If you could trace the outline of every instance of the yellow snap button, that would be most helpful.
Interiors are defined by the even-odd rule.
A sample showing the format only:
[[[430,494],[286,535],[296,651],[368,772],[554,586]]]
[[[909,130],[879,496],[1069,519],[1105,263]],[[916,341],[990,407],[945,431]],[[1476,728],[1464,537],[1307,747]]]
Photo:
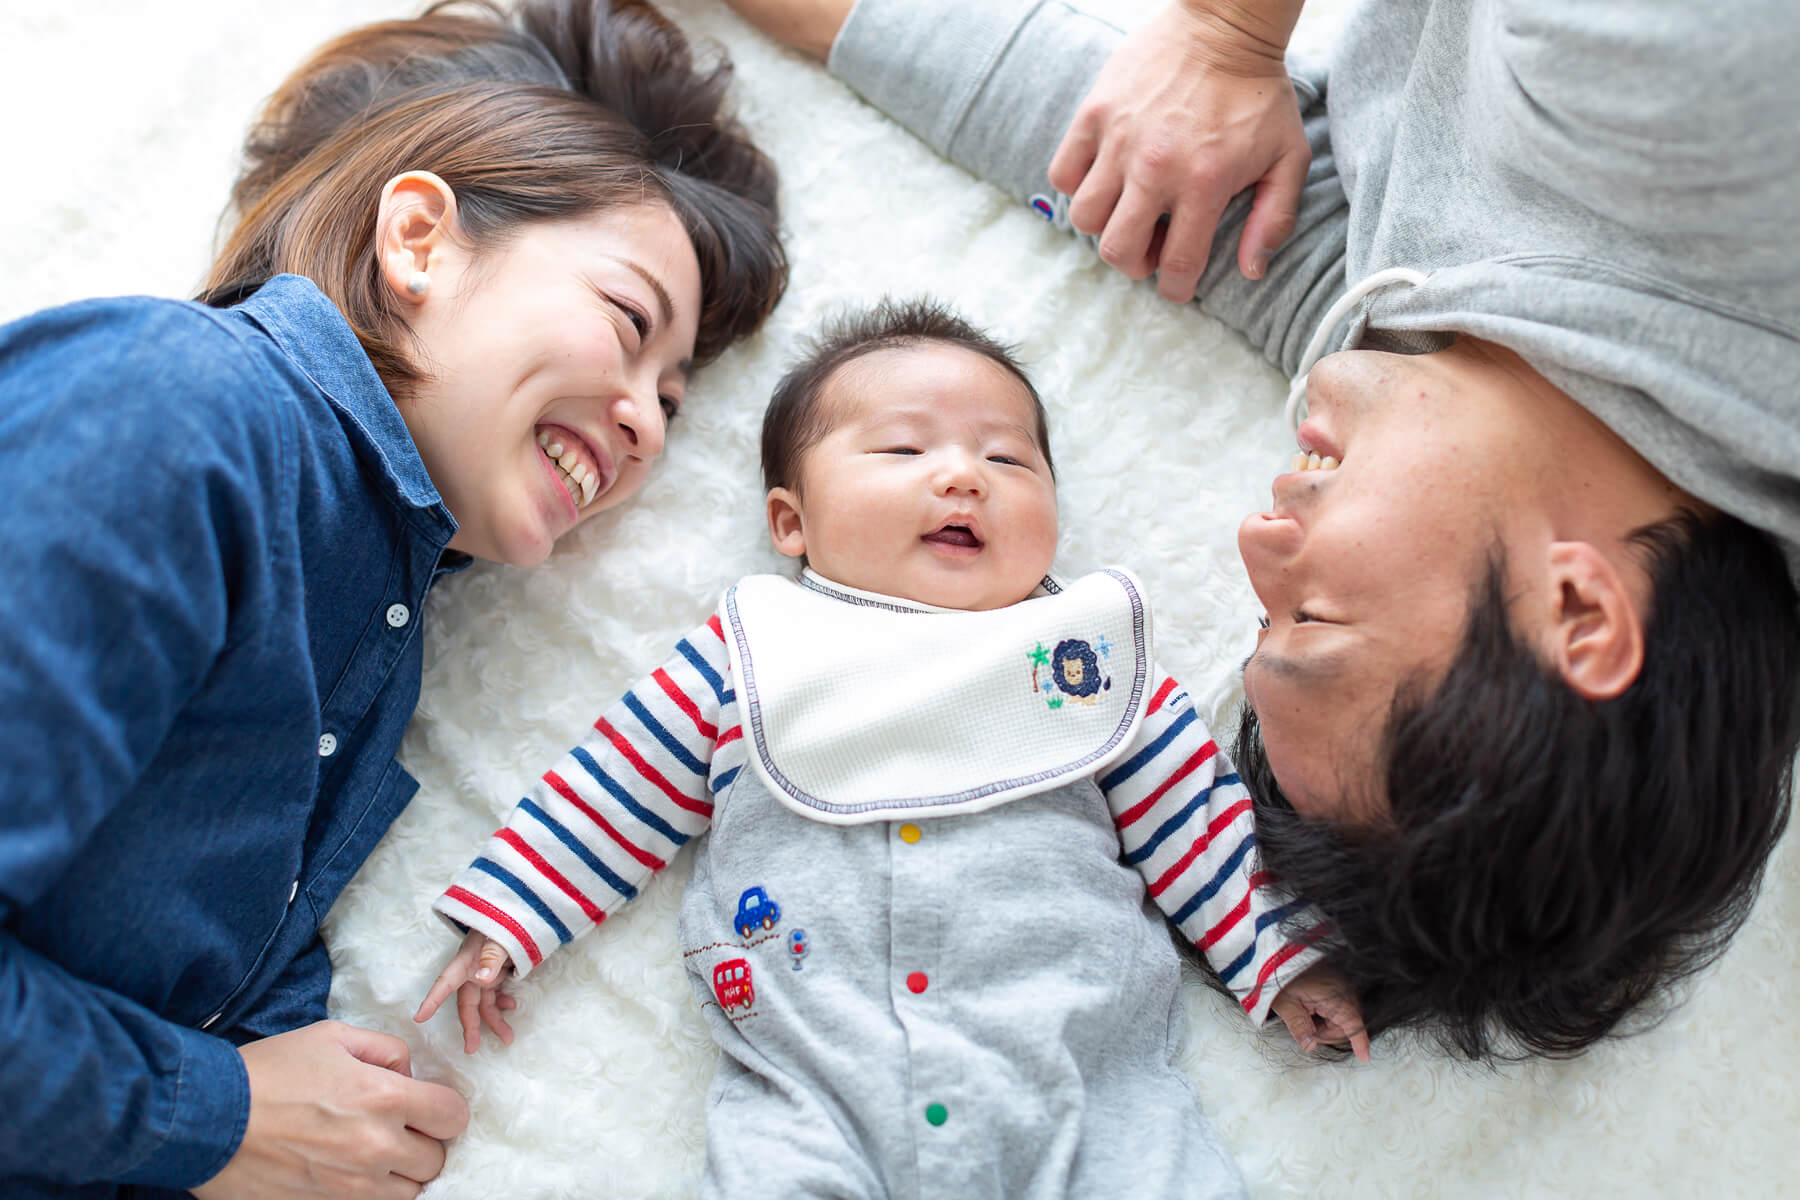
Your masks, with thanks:
[[[898,830],[899,838],[909,844],[917,843],[922,835],[919,827],[910,823],[902,825]]]

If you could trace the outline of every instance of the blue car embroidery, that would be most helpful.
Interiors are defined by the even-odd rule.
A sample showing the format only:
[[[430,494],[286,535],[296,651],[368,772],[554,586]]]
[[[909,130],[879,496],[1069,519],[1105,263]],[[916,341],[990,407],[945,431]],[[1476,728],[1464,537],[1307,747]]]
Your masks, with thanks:
[[[734,924],[741,936],[748,937],[759,924],[764,929],[772,929],[780,919],[780,908],[776,902],[769,899],[762,887],[750,887],[741,894]]]

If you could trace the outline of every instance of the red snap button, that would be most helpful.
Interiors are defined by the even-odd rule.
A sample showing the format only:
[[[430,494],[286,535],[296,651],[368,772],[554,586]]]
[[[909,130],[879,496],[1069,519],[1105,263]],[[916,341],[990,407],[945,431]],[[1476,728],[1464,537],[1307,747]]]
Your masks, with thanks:
[[[912,972],[906,979],[907,986],[915,994],[922,993],[928,988],[928,977],[923,972]]]

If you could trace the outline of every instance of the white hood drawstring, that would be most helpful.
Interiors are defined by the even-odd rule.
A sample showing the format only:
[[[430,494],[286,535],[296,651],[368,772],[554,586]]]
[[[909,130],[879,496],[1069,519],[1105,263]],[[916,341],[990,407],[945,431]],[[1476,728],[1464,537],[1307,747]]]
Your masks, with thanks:
[[[1391,267],[1366,276],[1350,288],[1329,309],[1320,321],[1300,361],[1287,398],[1284,414],[1290,432],[1296,431],[1305,417],[1305,394],[1308,374],[1322,353],[1329,338],[1353,307],[1370,293],[1392,283],[1403,282],[1417,287],[1426,281],[1428,275],[1406,267]]]

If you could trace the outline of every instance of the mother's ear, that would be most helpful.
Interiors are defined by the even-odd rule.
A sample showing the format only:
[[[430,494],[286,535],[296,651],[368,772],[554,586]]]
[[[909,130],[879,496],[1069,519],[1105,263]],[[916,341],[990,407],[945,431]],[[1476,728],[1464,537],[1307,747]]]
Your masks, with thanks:
[[[1545,636],[1551,663],[1569,687],[1584,698],[1597,701],[1617,698],[1637,680],[1643,666],[1645,618],[1634,590],[1613,561],[1590,542],[1556,542],[1549,547],[1548,580],[1551,590],[1548,627]]]
[[[397,299],[415,307],[423,304],[431,292],[434,268],[444,267],[448,258],[461,258],[460,249],[451,237],[456,215],[456,197],[447,183],[432,172],[410,171],[390,179],[382,190],[375,233],[375,250],[382,277]]]

